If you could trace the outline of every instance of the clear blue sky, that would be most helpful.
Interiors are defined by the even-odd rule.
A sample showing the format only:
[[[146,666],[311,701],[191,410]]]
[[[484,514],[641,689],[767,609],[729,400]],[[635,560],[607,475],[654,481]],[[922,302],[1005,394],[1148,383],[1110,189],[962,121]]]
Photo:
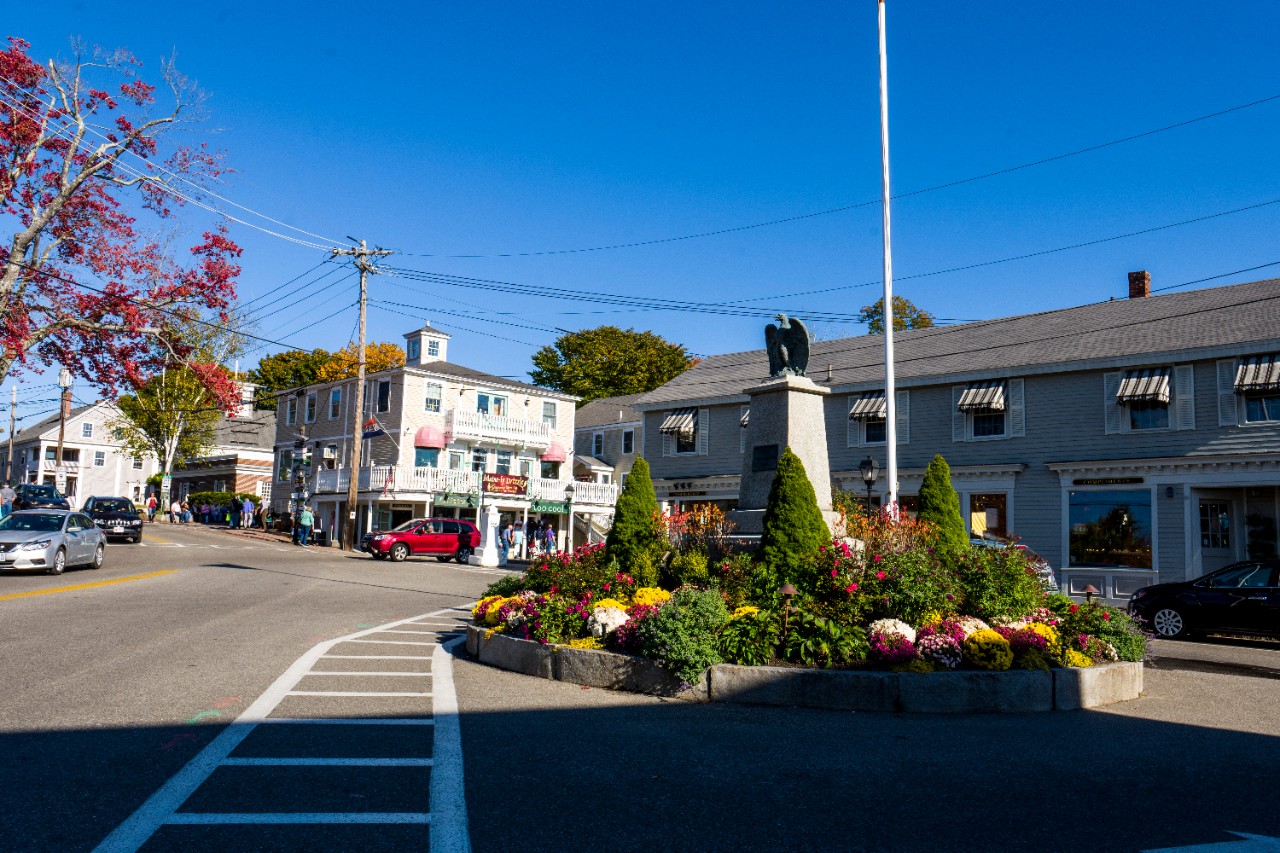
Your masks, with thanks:
[[[500,258],[491,255],[591,248],[726,229],[878,199],[880,188],[875,0],[833,2],[290,3],[112,4],[47,1],[6,25],[41,57],[66,52],[68,36],[131,50],[153,71],[159,57],[176,49],[179,66],[209,92],[207,128],[235,170],[222,194],[296,227],[338,240],[351,235],[402,252],[388,262],[399,267],[536,286],[713,302],[749,300],[803,317],[808,310],[852,314],[878,297],[881,249],[879,205],[727,234],[624,249]],[[888,0],[893,190],[911,191],[1060,154],[1279,94],[1280,7],[1273,0],[1049,3]],[[1128,270],[1149,269],[1156,288],[1280,260],[1280,205],[1035,258],[917,279],[910,276],[1094,240],[1278,199],[1279,100],[1103,150],[898,201],[892,211],[897,292],[945,319],[977,319],[1056,308],[1124,295]],[[373,298],[421,307],[370,310],[370,338],[393,341],[425,319],[453,333],[451,360],[502,375],[526,375],[535,346],[554,341],[555,331],[609,323],[653,331],[703,354],[762,347],[762,320],[618,308],[584,300],[553,300],[381,277],[370,280]],[[336,275],[319,282],[310,303],[263,320],[257,333],[303,347],[337,348],[353,334],[355,310],[315,323],[356,297],[353,277],[348,285],[321,291]],[[244,247],[241,298],[273,301],[282,284],[323,260],[324,254],[235,225],[232,233]],[[863,333],[858,324],[814,323],[823,338]],[[1213,285],[1280,275],[1279,267],[1215,280]],[[448,310],[537,327],[518,328],[442,312]],[[202,228],[208,217],[192,210],[189,227]],[[817,297],[785,294],[844,287]]]

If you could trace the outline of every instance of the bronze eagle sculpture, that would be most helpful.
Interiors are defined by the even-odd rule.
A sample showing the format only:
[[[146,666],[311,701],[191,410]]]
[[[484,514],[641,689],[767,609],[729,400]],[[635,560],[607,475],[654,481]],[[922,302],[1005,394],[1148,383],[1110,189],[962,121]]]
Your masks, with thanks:
[[[805,377],[809,355],[809,333],[799,319],[789,318],[784,314],[777,314],[778,325],[770,324],[766,326],[765,333],[770,372],[770,376],[774,378],[790,375]]]

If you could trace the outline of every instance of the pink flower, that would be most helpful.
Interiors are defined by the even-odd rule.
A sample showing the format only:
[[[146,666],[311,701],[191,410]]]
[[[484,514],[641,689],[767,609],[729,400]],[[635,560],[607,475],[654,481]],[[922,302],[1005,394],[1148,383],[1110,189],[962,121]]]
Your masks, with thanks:
[[[556,594],[558,590],[557,586],[553,585],[550,590],[550,594]]]
[[[820,552],[825,552],[826,550],[825,546],[820,546]]]
[[[876,571],[876,579],[882,580],[886,577],[886,573],[883,571]]]
[[[858,588],[858,584],[856,583],[850,583],[845,589],[846,592],[849,593],[855,592]]]
[[[838,572],[837,570],[833,568],[830,573],[833,578],[838,576]]]
[[[1069,609],[1070,614],[1071,613],[1076,613],[1079,609],[1078,605],[1074,604],[1072,604]]]
[[[611,587],[610,583],[606,582],[603,586],[603,590],[607,592],[608,591],[609,591]]]
[[[883,558],[879,555],[874,555],[873,557],[873,561],[876,562],[881,562]]]

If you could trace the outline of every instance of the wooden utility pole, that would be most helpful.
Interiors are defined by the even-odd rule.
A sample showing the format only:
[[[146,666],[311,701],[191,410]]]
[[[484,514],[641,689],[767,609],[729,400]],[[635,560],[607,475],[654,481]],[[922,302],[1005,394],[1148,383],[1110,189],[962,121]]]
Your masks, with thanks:
[[[366,241],[360,240],[358,248],[332,251],[334,256],[345,255],[352,256],[356,267],[360,271],[356,385],[353,399],[349,402],[352,419],[351,449],[349,459],[350,476],[347,497],[347,515],[343,521],[341,545],[342,550],[352,550],[355,545],[360,458],[364,417],[363,404],[366,369],[366,329],[367,273],[377,271],[369,262],[370,257],[379,257],[392,254],[385,250],[368,250]]]
[[[9,431],[8,448],[8,456],[5,481],[11,484],[13,483],[13,472],[14,468],[13,464],[14,434],[16,426],[16,415],[17,393],[16,383],[11,389],[10,427]]]

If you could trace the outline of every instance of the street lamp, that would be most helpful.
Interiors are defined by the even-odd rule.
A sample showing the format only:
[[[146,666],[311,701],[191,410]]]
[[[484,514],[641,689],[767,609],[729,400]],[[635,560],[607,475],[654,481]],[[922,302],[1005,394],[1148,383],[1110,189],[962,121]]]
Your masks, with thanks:
[[[55,459],[55,481],[57,489],[61,492],[66,491],[65,470],[63,466],[63,450],[66,418],[69,412],[71,399],[71,388],[75,379],[67,368],[63,367],[60,371],[57,383],[61,391],[59,409],[59,428],[57,448]]]
[[[878,478],[880,467],[875,459],[868,457],[860,463],[859,467],[867,492],[866,514],[869,519],[871,515],[871,509],[872,489]]]
[[[568,506],[568,517],[567,548],[568,552],[572,554],[574,533],[573,526],[573,500],[575,492],[575,485],[573,481],[569,481],[564,490],[565,495]]]

